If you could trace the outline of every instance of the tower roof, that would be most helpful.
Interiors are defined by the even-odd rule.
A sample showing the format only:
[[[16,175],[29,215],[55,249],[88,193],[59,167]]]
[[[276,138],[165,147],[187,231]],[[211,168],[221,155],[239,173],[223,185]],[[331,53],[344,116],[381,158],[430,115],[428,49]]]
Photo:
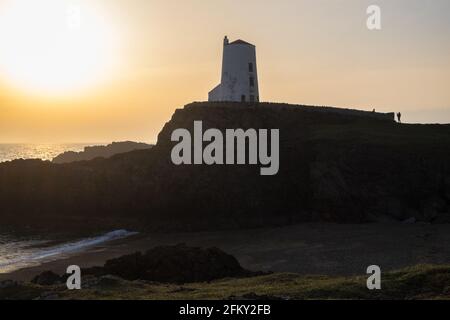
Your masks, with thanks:
[[[247,42],[240,39],[237,40],[230,43],[228,44],[231,45],[236,44],[240,44],[254,46],[253,44]]]

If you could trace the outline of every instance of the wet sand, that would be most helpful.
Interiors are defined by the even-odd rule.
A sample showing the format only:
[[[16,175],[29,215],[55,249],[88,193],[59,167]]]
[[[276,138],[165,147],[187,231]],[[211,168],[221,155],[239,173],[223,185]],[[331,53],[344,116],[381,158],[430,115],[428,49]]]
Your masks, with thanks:
[[[450,264],[450,225],[412,224],[375,224],[353,225],[319,224],[305,224],[294,226],[275,228],[232,231],[162,234],[144,234],[94,247],[86,251],[74,254],[66,258],[6,274],[0,274],[0,280],[9,279],[28,281],[42,271],[51,270],[60,274],[64,273],[67,267],[74,264],[83,267],[99,266],[109,259],[138,251],[144,251],[158,245],[173,245],[181,243],[192,246],[207,247],[216,246],[235,256],[246,269],[279,272],[293,272],[302,274],[347,275],[364,274],[367,267],[374,264],[379,265],[384,272],[418,264]]]

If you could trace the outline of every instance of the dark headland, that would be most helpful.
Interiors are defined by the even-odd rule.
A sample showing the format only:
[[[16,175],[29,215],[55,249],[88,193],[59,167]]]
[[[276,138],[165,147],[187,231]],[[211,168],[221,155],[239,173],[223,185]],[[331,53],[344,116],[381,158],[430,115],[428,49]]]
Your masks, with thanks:
[[[153,146],[148,144],[129,141],[125,141],[121,142],[114,142],[105,146],[101,145],[97,146],[89,146],[85,147],[83,151],[79,152],[68,151],[61,154],[55,157],[51,162],[58,164],[74,162],[81,161],[85,161],[92,160],[98,158],[109,158],[116,154],[124,153],[129,152],[136,150],[150,149]]]
[[[31,268],[4,275],[0,278],[35,282],[0,281],[0,298],[15,299],[222,299],[318,299],[326,298],[401,299],[446,298],[450,290],[448,286],[450,255],[449,247],[450,197],[450,125],[397,124],[394,115],[334,108],[279,104],[193,103],[177,110],[159,134],[157,144],[153,148],[117,154],[110,157],[60,164],[37,160],[18,160],[0,164],[0,225],[35,230],[44,230],[80,234],[87,234],[115,228],[128,228],[141,232],[137,239],[117,243]],[[170,154],[175,142],[170,141],[174,129],[185,128],[192,132],[194,121],[201,121],[204,129],[280,129],[280,165],[278,175],[260,176],[260,166],[239,166],[173,165]],[[66,290],[63,274],[67,265],[78,264],[83,268],[83,290],[72,292]],[[365,269],[374,262],[384,266],[383,291],[367,291]],[[185,243],[196,247],[170,246],[178,243]],[[207,284],[199,275],[215,279]],[[207,248],[214,246],[226,251]]]
[[[233,229],[287,225],[306,222],[356,223],[410,221],[437,223],[450,223],[450,125],[397,124],[393,115],[335,108],[263,103],[253,104],[225,103],[192,103],[176,111],[160,133],[155,147],[88,161],[60,164],[37,160],[18,160],[0,164],[0,222],[46,228],[76,228],[93,220],[98,227],[128,226],[139,230],[180,231]],[[280,129],[280,170],[276,176],[260,176],[258,166],[174,166],[169,155],[175,143],[170,140],[172,131],[179,128],[191,130],[195,120],[202,120],[204,128]]]

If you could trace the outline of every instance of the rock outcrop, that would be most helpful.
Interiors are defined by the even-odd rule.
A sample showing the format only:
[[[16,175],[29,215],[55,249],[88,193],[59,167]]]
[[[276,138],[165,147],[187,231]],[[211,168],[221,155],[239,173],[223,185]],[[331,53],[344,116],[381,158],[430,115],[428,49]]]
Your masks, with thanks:
[[[82,274],[100,276],[113,275],[128,280],[142,280],[169,283],[182,283],[205,282],[230,277],[244,277],[260,275],[263,273],[249,271],[242,268],[236,258],[228,254],[217,248],[211,248],[205,249],[178,245],[176,246],[166,246],[156,247],[144,253],[139,252],[129,255],[107,261],[103,267],[96,267],[84,270]]]
[[[75,152],[71,151],[65,152],[55,157],[52,162],[57,164],[91,160],[100,157],[105,158],[109,158],[114,155],[128,152],[136,150],[150,149],[153,146],[148,144],[128,141],[123,142],[114,142],[111,144],[104,146],[89,146],[84,148],[84,151],[80,152]]]
[[[437,223],[450,222],[450,125],[400,125],[384,116],[380,118],[364,113],[340,110],[335,112],[329,108],[296,106],[279,104],[254,104],[194,103],[176,111],[159,135],[157,145],[149,150],[141,150],[116,155],[110,158],[59,165],[33,160],[12,162],[0,164],[0,202],[2,206],[0,219],[48,225],[59,222],[69,226],[77,221],[84,225],[89,224],[92,219],[135,223],[134,227],[159,230],[190,230],[256,227],[308,222],[362,223],[376,221],[404,221],[408,219]],[[202,120],[204,129],[215,128],[222,130],[239,128],[280,129],[280,170],[276,176],[260,176],[260,166],[244,165],[219,166],[196,165],[175,166],[171,160],[171,150],[175,144],[170,138],[174,129],[185,128],[192,132],[194,120]]]
[[[57,274],[51,271],[45,271],[40,274],[34,277],[31,282],[38,285],[47,286],[59,284],[63,281],[63,277],[61,277]]]

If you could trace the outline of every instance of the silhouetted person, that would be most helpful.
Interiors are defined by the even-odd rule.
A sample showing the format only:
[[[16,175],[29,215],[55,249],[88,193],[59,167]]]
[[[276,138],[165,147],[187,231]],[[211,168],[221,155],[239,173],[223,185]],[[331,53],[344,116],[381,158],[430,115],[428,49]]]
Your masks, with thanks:
[[[372,109],[374,110],[371,112],[375,113],[376,111],[376,109]]]
[[[398,122],[401,123],[401,117],[402,115],[399,111],[397,114]]]

